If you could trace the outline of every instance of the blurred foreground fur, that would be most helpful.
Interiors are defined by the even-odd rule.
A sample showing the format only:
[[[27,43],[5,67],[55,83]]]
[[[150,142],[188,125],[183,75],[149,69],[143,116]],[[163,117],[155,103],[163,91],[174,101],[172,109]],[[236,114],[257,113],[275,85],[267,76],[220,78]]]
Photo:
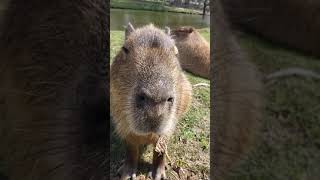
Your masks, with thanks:
[[[213,9],[213,17],[211,21],[213,33],[212,43],[213,49],[212,53],[213,57],[211,65],[212,94],[211,105],[212,109],[211,114],[212,121],[211,126],[211,132],[214,134],[210,137],[213,143],[212,147],[212,156],[211,177],[216,180],[225,179],[232,169],[250,150],[254,142],[259,126],[259,121],[261,117],[261,109],[262,101],[261,97],[262,85],[257,70],[240,47],[236,39],[229,28],[223,13],[223,10],[219,1],[214,1],[211,6]]]
[[[0,32],[0,57],[1,61],[0,68],[0,154],[5,162],[6,173],[10,180],[59,180],[63,179],[74,180],[108,180],[108,160],[106,156],[107,138],[107,124],[109,104],[108,93],[109,62],[108,45],[109,40],[108,23],[109,18],[107,0],[60,0],[50,1],[32,0],[28,1],[20,0],[11,0],[8,5]]]

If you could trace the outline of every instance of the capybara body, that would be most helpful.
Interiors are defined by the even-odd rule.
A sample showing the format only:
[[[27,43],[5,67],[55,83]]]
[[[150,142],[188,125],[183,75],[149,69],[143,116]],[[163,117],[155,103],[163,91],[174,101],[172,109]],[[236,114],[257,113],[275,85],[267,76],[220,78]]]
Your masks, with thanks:
[[[232,33],[225,19],[222,8],[219,1],[213,2],[214,13],[211,22],[213,26],[213,36],[212,40],[213,52],[213,58],[211,66],[212,71],[211,76],[211,83],[213,87],[212,94],[211,106],[214,110],[210,112],[213,122],[211,126],[213,146],[212,150],[213,162],[211,173],[212,179],[226,179],[229,173],[232,169],[249,151],[254,143],[258,130],[261,113],[262,98],[261,97],[262,84],[256,69],[254,65],[248,61],[248,57],[240,47],[235,37]]]
[[[108,160],[106,156],[108,117],[107,113],[109,108],[108,89],[109,63],[108,44],[109,40],[108,23],[109,17],[107,0],[62,0],[48,1],[32,0],[28,1],[20,0],[10,0],[6,10],[0,37],[0,136],[0,150],[6,174],[10,180],[59,180],[63,179],[74,180],[104,180],[109,179],[108,170]]]
[[[280,43],[289,47],[294,48],[313,55],[320,56],[320,12],[319,10],[320,6],[320,1],[314,0],[303,1],[301,0],[241,0],[236,1],[232,0],[221,0],[225,12],[232,23],[237,26],[258,34],[276,43]]]
[[[195,28],[191,27],[180,27],[172,31],[172,35],[175,40],[177,47],[179,51],[179,60],[181,65],[183,69],[192,73],[199,76],[209,79],[210,69],[210,47],[208,43],[200,34]]]
[[[127,155],[125,163],[120,169],[119,173],[122,179],[134,177],[138,162],[139,146],[145,144],[156,144],[160,136],[170,136],[173,132],[178,119],[186,112],[191,101],[191,86],[186,77],[183,73],[177,57],[177,50],[173,39],[167,34],[152,25],[145,26],[136,30],[129,24],[126,35],[128,35],[122,49],[117,55],[111,67],[111,111],[112,117],[116,126],[116,131],[121,138],[125,141],[128,147]],[[154,179],[160,179],[165,177],[164,166],[164,155],[154,151],[152,175]]]

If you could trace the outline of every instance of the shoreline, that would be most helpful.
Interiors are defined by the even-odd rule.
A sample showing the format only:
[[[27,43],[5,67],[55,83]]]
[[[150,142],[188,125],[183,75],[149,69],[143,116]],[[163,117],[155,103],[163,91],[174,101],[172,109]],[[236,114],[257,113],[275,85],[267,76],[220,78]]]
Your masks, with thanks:
[[[122,1],[111,1],[110,4],[110,8],[113,9],[128,9],[133,10],[148,11],[165,12],[178,13],[187,14],[202,15],[202,10],[189,9],[185,8],[171,6],[165,5],[158,3],[149,2],[135,1],[128,1],[124,0]],[[205,16],[210,16],[210,15],[209,11]]]

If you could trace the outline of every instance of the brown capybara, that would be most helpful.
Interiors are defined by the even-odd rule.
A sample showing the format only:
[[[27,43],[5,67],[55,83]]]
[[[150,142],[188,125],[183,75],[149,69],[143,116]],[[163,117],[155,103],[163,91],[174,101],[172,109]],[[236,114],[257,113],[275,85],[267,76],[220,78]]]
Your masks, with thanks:
[[[172,35],[175,40],[179,53],[179,60],[181,65],[183,69],[192,73],[199,76],[209,79],[210,69],[210,47],[208,43],[200,34],[195,28],[191,27],[180,27],[172,31]]]
[[[231,32],[229,27],[224,17],[223,10],[218,1],[214,1],[213,6],[213,17],[211,20],[213,35],[212,39],[213,53],[213,57],[211,65],[211,82],[212,86],[211,97],[212,97],[211,104],[212,109],[211,114],[212,121],[211,126],[212,153],[211,178],[217,180],[226,179],[229,173],[232,169],[251,149],[258,131],[259,123],[261,117],[262,97],[261,99],[262,84],[254,65],[248,61],[248,57],[240,47],[236,39]]]
[[[238,27],[242,27],[246,30],[253,32],[266,38],[274,42],[283,44],[289,47],[294,48],[313,55],[320,56],[320,34],[319,36],[320,28],[320,1],[316,0],[309,0],[305,1],[299,0],[239,0],[236,1],[232,0],[221,0],[225,12],[232,23]]]
[[[111,99],[111,114],[115,124],[117,134],[124,140],[127,145],[127,153],[125,162],[119,170],[120,179],[134,178],[136,175],[137,165],[139,157],[139,147],[142,145],[151,144],[156,145],[160,137],[169,137],[173,132],[178,120],[187,110],[192,98],[192,87],[181,69],[177,55],[177,49],[172,38],[167,34],[152,25],[148,25],[135,30],[129,22],[126,32],[127,37],[122,49],[117,55],[111,67],[110,93]],[[165,170],[165,153],[154,150],[153,161],[153,167],[150,175],[155,179],[159,180],[166,177]]]
[[[108,26],[109,16],[109,6],[106,0],[56,0],[52,1],[38,0],[10,0],[6,10],[0,37],[0,136],[0,155],[4,161],[5,172],[9,180],[60,180],[64,179],[73,180],[105,180],[109,179],[108,169],[109,163],[106,155],[108,138],[107,137],[109,100],[108,96],[109,56],[108,50],[109,36]]]

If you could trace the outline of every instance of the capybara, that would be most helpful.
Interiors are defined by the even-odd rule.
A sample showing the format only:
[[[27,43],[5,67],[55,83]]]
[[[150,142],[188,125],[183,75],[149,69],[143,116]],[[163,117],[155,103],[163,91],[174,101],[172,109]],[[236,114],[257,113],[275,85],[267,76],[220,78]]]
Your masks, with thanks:
[[[210,69],[210,47],[208,43],[200,34],[195,28],[191,27],[180,27],[172,31],[172,35],[175,40],[179,53],[179,60],[181,65],[183,69],[192,73],[199,76],[209,79]]]
[[[109,63],[108,43],[109,39],[108,23],[109,19],[109,6],[106,0],[56,0],[52,1],[40,0],[10,0],[4,15],[0,38],[0,127],[0,151],[4,164],[4,171],[10,180],[60,180],[64,179],[73,180],[109,180],[107,150],[107,137],[109,101],[108,95]]]
[[[167,139],[173,132],[178,120],[187,110],[192,98],[192,87],[181,69],[177,55],[178,52],[173,39],[167,34],[152,25],[148,25],[135,30],[129,22],[126,32],[126,40],[121,50],[116,56],[111,68],[110,92],[111,100],[111,112],[115,125],[117,134],[124,140],[127,146],[127,152],[125,161],[119,170],[120,179],[135,178],[139,156],[139,146],[149,144],[157,145],[161,139]],[[165,170],[165,152],[157,150],[155,146],[153,157],[153,167],[150,174],[154,179],[159,180],[166,177]],[[165,141],[161,144],[165,147]]]
[[[222,8],[219,1],[214,1],[213,6],[213,17],[211,20],[213,35],[211,39],[211,43],[213,47],[212,52],[213,57],[211,65],[211,84],[212,88],[211,93],[211,105],[212,109],[211,114],[212,121],[211,126],[211,138],[213,145],[211,151],[212,156],[211,175],[212,179],[218,180],[227,178],[228,174],[244,156],[248,153],[255,141],[259,126],[259,122],[261,117],[262,98],[261,94],[262,88],[262,84],[255,66],[250,62],[245,52],[240,48],[236,38],[232,33],[224,16]]]

